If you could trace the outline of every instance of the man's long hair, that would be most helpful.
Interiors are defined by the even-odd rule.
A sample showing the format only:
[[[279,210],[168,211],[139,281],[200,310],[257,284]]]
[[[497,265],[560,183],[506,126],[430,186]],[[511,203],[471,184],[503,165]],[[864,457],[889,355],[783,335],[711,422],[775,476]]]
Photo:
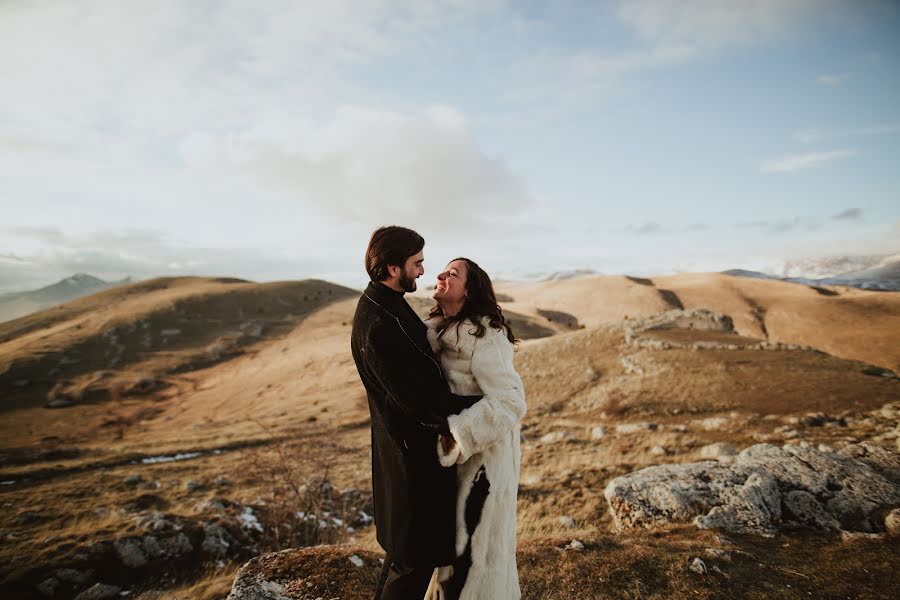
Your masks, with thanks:
[[[486,329],[481,321],[481,317],[488,317],[490,326],[495,329],[505,329],[507,339],[514,344],[518,341],[515,337],[510,326],[497,302],[491,280],[485,271],[476,263],[468,258],[460,257],[452,261],[461,260],[466,262],[467,266],[466,290],[467,295],[460,311],[452,317],[447,318],[445,329],[455,322],[457,327],[468,318],[475,324],[474,336],[480,338],[485,335]],[[430,310],[430,317],[444,317],[443,310],[439,303]]]

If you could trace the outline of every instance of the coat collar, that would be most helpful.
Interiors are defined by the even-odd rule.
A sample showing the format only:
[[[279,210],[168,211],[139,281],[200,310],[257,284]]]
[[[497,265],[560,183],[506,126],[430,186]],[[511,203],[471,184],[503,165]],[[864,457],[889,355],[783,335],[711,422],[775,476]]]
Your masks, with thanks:
[[[376,302],[395,316],[399,317],[403,314],[405,301],[403,297],[405,293],[396,291],[380,282],[370,281],[364,293],[372,300]]]
[[[371,281],[368,285],[364,293],[370,300],[397,319],[403,328],[418,347],[427,353],[431,355],[431,348],[426,338],[426,328],[425,324],[403,297],[405,293],[394,290],[379,282]]]

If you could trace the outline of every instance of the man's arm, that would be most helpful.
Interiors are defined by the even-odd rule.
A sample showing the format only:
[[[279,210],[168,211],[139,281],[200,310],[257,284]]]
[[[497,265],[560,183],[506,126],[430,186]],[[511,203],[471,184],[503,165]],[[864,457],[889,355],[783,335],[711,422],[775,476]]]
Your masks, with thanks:
[[[388,393],[388,400],[412,419],[439,433],[449,434],[447,416],[460,412],[477,401],[477,397],[456,396],[451,393],[436,361],[418,348],[402,329],[399,323],[386,319],[373,327],[369,333],[367,362],[373,374]]]

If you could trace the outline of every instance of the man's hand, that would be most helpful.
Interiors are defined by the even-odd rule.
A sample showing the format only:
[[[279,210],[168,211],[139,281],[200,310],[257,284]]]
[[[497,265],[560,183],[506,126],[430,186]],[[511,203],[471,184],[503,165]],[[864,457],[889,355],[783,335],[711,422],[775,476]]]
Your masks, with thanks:
[[[452,450],[456,443],[452,435],[446,435],[440,434],[440,442],[444,453],[448,453]]]

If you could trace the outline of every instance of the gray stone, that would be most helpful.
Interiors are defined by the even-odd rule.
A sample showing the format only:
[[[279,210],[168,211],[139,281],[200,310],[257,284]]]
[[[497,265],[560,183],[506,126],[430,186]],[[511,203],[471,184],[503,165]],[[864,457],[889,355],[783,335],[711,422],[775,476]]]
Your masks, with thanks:
[[[658,427],[657,423],[647,422],[641,422],[637,423],[625,423],[616,425],[615,429],[617,433],[624,434],[628,434],[643,431],[655,431]]]
[[[776,524],[780,521],[781,513],[780,499],[777,484],[774,478],[764,471],[751,473],[742,486],[726,489],[722,495],[725,504],[713,507],[706,515],[698,515],[693,522],[701,529],[723,529],[729,531],[741,531],[761,534],[767,536],[773,535],[777,529]]]
[[[218,524],[211,523],[204,526],[204,538],[202,544],[202,550],[216,557],[224,557],[233,540],[227,529]]]
[[[574,520],[571,516],[560,516],[558,519],[559,524],[567,528],[575,528],[576,524]]]
[[[719,459],[736,456],[738,452],[737,448],[732,444],[725,442],[719,442],[703,446],[700,450],[700,454],[702,458]]]
[[[895,508],[889,512],[884,521],[885,530],[891,534],[900,534],[900,508]]]
[[[117,597],[121,590],[121,588],[114,586],[101,583],[96,583],[91,587],[83,591],[76,596],[74,600],[106,600]]]
[[[607,433],[604,427],[600,426],[592,427],[590,436],[592,440],[600,440],[606,437]]]
[[[814,529],[829,530],[840,530],[840,524],[811,493],[803,490],[792,490],[783,496],[782,500],[785,517],[802,526]]]
[[[89,569],[85,571],[80,571],[76,569],[68,568],[65,568],[55,571],[55,578],[61,581],[78,585],[83,585],[89,583],[93,577],[93,570]]]
[[[884,510],[900,505],[900,478],[895,478],[897,456],[889,451],[866,444],[849,446],[838,453],[821,451],[811,446],[787,445],[782,447],[764,443],[745,448],[730,465],[716,461],[652,466],[612,480],[604,492],[616,525],[620,529],[660,526],[671,522],[694,522],[698,527],[770,535],[785,525],[830,530],[837,529],[870,532],[882,530]]]
[[[42,595],[46,597],[53,597],[56,593],[56,591],[60,584],[60,581],[54,577],[47,578],[36,586],[37,591]]]
[[[696,556],[691,562],[689,566],[689,570],[696,573],[701,574],[707,574],[707,568],[703,560]]]
[[[139,540],[123,538],[119,538],[114,543],[114,548],[121,562],[127,567],[135,568],[140,567],[146,564],[147,560],[143,550],[142,545]]]
[[[730,553],[725,550],[718,548],[706,548],[705,552],[708,556],[722,560],[729,561],[732,559]]]

